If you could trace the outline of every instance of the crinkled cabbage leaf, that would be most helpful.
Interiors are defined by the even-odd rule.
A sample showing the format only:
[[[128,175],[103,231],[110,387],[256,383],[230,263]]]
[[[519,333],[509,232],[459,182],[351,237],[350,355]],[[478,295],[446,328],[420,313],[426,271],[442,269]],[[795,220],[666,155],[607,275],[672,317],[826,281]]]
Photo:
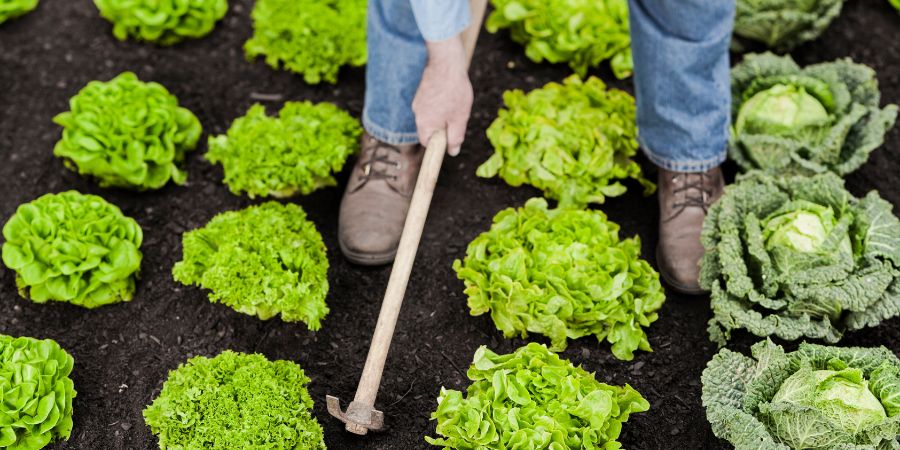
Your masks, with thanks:
[[[833,20],[840,15],[844,0],[737,0],[734,30],[735,40],[735,49],[740,50],[745,46],[741,41],[742,39],[760,42],[772,49],[782,52],[787,52],[801,44],[816,39],[826,30]]]
[[[228,9],[228,0],[93,0],[102,16],[113,24],[113,33],[116,38],[123,41],[130,37],[138,40],[152,42],[166,46],[175,44],[187,39],[200,38],[210,33],[218,21],[224,17]]]

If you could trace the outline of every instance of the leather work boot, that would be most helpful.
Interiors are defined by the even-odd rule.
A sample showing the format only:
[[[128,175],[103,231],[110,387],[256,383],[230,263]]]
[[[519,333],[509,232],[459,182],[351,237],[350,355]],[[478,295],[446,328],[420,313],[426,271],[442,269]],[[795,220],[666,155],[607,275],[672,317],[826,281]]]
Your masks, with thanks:
[[[380,265],[390,263],[395,256],[423,156],[425,151],[419,144],[395,145],[383,143],[366,134],[362,138],[360,154],[354,167],[340,206],[338,238],[341,250],[347,259],[354,263],[362,265]]]
[[[704,292],[699,285],[699,262],[704,253],[700,238],[703,222],[709,207],[722,196],[724,185],[724,179],[720,168],[716,167],[706,172],[683,173],[659,169],[658,179],[660,216],[659,233],[659,245],[657,249],[657,260],[661,276],[666,283],[677,292],[688,294],[700,294]]]

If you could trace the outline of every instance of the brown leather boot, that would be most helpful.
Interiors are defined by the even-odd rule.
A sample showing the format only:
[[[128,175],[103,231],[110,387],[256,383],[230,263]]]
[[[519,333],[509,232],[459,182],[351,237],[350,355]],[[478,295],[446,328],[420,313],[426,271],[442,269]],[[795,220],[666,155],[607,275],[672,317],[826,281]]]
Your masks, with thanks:
[[[700,240],[703,222],[710,205],[721,197],[724,187],[724,179],[720,169],[717,167],[705,172],[681,173],[660,169],[658,177],[658,194],[660,211],[659,242],[657,249],[657,260],[661,277],[675,291],[688,294],[699,294],[704,293],[699,284],[699,262],[705,252]]]
[[[381,142],[365,134],[362,139],[361,151],[353,170],[340,206],[338,239],[342,253],[353,263],[364,265],[380,265],[390,263],[395,256],[423,156],[425,151],[419,144],[403,145],[392,145]]]

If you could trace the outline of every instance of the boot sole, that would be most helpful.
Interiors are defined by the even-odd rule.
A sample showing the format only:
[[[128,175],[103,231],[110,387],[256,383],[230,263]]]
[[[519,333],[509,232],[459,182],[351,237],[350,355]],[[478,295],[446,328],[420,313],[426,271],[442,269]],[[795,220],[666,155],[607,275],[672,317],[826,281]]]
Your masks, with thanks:
[[[695,287],[691,286],[687,286],[677,282],[665,271],[659,263],[661,261],[659,248],[658,245],[655,251],[658,269],[660,276],[663,280],[670,288],[678,293],[689,295],[702,295],[708,292],[697,286]]]
[[[339,247],[342,253],[347,260],[354,264],[364,266],[381,266],[391,263],[395,258],[397,251],[396,249],[386,253],[376,254],[355,252],[348,249],[339,239]]]

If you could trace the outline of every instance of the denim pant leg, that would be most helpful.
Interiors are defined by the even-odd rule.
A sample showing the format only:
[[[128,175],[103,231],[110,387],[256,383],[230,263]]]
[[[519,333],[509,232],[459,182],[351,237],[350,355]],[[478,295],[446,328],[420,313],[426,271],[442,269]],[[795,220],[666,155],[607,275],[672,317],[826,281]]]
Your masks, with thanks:
[[[736,0],[630,0],[630,21],[635,72],[634,78],[637,106],[637,118],[640,142],[649,159],[664,169],[683,172],[704,171],[716,166],[725,160],[730,125],[731,107],[729,49]]]
[[[376,139],[391,144],[406,144],[418,142],[414,115],[411,108],[412,102],[420,81],[427,58],[425,43],[415,20],[410,0],[369,0],[368,5],[367,31],[368,61],[366,71],[366,86],[363,125],[367,132]]]

